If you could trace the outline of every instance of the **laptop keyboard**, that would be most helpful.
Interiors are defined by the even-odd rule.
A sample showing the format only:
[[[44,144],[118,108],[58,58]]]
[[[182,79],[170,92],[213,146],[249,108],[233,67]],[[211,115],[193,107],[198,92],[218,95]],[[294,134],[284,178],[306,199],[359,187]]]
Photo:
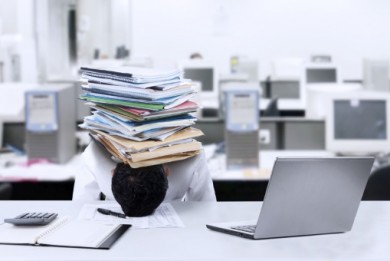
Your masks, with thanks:
[[[244,226],[236,226],[230,227],[233,229],[246,232],[249,233],[254,234],[256,227],[256,225],[246,225]]]

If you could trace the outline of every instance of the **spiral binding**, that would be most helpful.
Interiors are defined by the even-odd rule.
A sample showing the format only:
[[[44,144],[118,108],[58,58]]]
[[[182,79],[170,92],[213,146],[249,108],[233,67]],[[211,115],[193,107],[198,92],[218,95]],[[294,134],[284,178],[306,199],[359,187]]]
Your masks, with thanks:
[[[49,226],[49,227],[40,234],[37,236],[36,241],[37,243],[39,239],[52,232],[56,229],[61,226],[69,220],[69,216],[65,216],[58,221],[50,225]]]

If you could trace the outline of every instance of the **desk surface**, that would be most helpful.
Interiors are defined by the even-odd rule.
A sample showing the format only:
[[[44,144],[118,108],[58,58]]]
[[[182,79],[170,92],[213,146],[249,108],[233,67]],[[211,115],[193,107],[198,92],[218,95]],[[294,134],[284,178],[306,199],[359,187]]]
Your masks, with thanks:
[[[130,230],[108,251],[98,250],[46,247],[0,245],[0,260],[163,260],[255,260],[275,258],[280,259],[299,259],[306,258],[311,259],[318,258],[327,260],[332,259],[390,259],[390,253],[388,249],[390,234],[390,202],[362,202],[359,209],[352,231],[339,234],[286,238],[266,240],[251,240],[228,235],[208,230],[204,225],[207,223],[231,221],[256,218],[261,206],[260,202],[226,202],[222,203],[190,202],[175,202],[173,205],[186,227],[182,228],[170,228],[135,230]],[[76,216],[82,206],[82,202],[62,201],[43,202],[39,201],[2,201],[0,205],[2,211],[1,218],[13,216],[26,211],[50,211]]]

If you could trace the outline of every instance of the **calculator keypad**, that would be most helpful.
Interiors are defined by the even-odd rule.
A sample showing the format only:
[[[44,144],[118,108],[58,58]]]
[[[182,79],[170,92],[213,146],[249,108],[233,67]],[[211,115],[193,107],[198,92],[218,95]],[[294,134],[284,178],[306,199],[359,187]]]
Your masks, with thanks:
[[[15,225],[24,226],[33,226],[44,225],[48,224],[56,218],[58,214],[57,213],[37,212],[32,212],[30,213],[24,213],[15,217],[16,218],[4,219],[5,224],[6,223],[10,223]]]

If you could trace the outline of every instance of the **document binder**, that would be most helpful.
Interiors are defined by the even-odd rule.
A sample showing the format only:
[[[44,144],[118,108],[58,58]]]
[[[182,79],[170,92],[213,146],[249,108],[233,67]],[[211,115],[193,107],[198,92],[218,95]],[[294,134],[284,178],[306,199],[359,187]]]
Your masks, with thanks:
[[[109,249],[127,230],[132,225],[110,224],[98,222],[84,221],[73,219],[69,217],[63,217],[45,226],[13,226],[15,225],[5,223],[0,226],[0,244],[30,245],[39,246],[49,246],[68,247],[81,248],[104,249]]]

